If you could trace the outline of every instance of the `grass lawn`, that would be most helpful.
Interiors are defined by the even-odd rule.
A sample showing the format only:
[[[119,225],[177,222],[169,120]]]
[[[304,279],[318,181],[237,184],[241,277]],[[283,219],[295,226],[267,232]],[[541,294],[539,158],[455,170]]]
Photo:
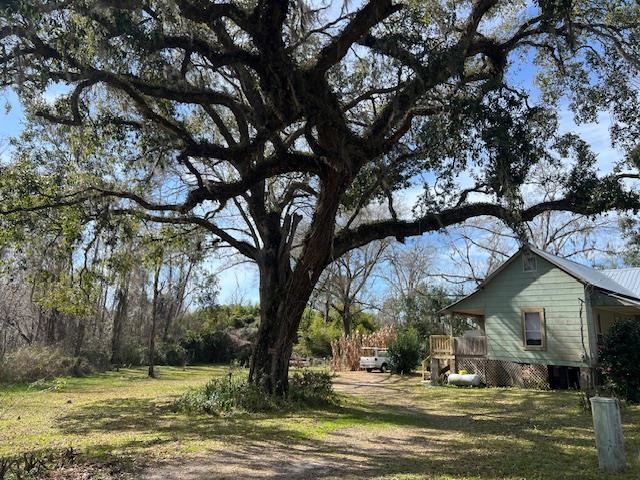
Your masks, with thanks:
[[[247,477],[262,478],[284,473],[290,478],[327,478],[434,479],[639,479],[640,407],[625,407],[622,411],[627,459],[631,467],[623,474],[605,475],[598,472],[590,414],[581,410],[578,393],[504,389],[463,389],[419,386],[417,378],[355,372],[339,375],[334,382],[343,399],[339,408],[255,415],[237,414],[226,417],[173,413],[170,403],[189,386],[202,384],[213,376],[227,375],[227,367],[189,367],[185,370],[161,366],[159,379],[147,379],[145,369],[129,369],[59,382],[55,391],[23,388],[0,389],[0,457],[44,449],[73,447],[82,453],[82,460],[120,462],[135,478],[216,478],[222,467],[227,469],[219,478]],[[197,463],[205,474],[187,476]],[[178,477],[170,468],[176,468],[186,476]]]

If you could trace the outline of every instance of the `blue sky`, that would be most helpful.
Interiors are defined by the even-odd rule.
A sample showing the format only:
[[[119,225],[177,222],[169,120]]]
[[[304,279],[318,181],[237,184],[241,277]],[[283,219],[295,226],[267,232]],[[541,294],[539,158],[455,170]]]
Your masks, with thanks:
[[[0,98],[2,103],[2,111],[0,115],[0,148],[4,155],[8,154],[5,148],[9,138],[18,135],[22,128],[22,123],[24,119],[24,113],[20,104],[17,99],[16,95],[11,91],[2,91]],[[6,111],[8,107],[9,112]]]

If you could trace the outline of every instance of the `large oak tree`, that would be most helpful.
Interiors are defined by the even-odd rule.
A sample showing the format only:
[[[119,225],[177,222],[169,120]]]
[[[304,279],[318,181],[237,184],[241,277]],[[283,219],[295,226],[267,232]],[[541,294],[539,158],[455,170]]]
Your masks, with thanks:
[[[336,258],[369,242],[391,236],[400,240],[485,215],[496,217],[518,231],[521,224],[548,210],[564,210],[588,214],[614,208],[637,207],[637,197],[627,182],[636,175],[623,169],[598,177],[595,157],[581,138],[557,134],[557,105],[569,105],[580,121],[594,120],[601,109],[610,109],[616,145],[632,153],[637,129],[638,5],[633,1],[539,0],[534,2],[497,0],[368,0],[327,5],[301,0],[43,0],[9,0],[0,11],[0,83],[17,91],[36,129],[65,131],[76,160],[57,166],[67,172],[40,170],[46,190],[33,178],[22,195],[5,194],[0,210],[6,214],[37,210],[47,206],[86,202],[88,215],[134,215],[148,221],[197,225],[257,265],[260,278],[261,324],[251,360],[249,379],[270,392],[286,394],[289,357],[303,310],[323,270]],[[538,202],[523,195],[531,168],[542,159],[564,165],[562,197]],[[421,187],[411,216],[398,214],[398,190]],[[376,202],[383,204],[387,217],[369,222],[358,219],[359,212]],[[346,220],[336,227],[337,215]]]

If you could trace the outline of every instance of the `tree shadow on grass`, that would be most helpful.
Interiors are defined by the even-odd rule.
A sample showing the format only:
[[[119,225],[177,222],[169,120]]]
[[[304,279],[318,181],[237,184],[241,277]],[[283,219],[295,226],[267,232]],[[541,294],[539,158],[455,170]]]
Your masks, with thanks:
[[[274,438],[290,440],[307,440],[309,437],[292,429],[278,428],[271,423],[264,427],[260,424],[260,420],[268,421],[280,417],[285,419],[288,413],[261,414],[237,413],[227,416],[221,416],[202,414],[185,414],[176,412],[171,403],[158,403],[150,399],[124,398],[103,402],[97,402],[77,408],[58,419],[58,428],[66,434],[81,435],[110,432],[115,434],[137,432],[142,435],[155,434],[163,436],[167,441],[180,440],[193,440],[265,439]]]
[[[218,478],[277,479],[335,479],[396,477],[400,475],[414,475],[419,478],[540,479],[626,479],[637,478],[630,472],[623,475],[606,475],[599,473],[594,463],[576,463],[572,455],[560,452],[550,464],[544,457],[546,452],[516,445],[507,440],[494,442],[491,449],[479,450],[470,450],[465,442],[445,441],[421,435],[396,438],[391,434],[378,435],[367,443],[343,434],[341,443],[323,442],[301,445],[247,441],[223,450],[185,459],[157,464],[151,469],[147,469],[141,477],[150,480],[179,477],[184,480],[194,480]]]
[[[222,443],[221,451],[192,462],[188,459],[155,466],[168,479],[173,465],[189,478],[307,478],[341,478],[403,474],[418,474],[426,478],[448,475],[453,478],[637,478],[637,464],[622,476],[602,476],[597,471],[590,416],[553,408],[552,401],[545,410],[535,399],[523,395],[519,401],[502,402],[488,394],[485,399],[478,395],[466,405],[463,401],[453,410],[446,403],[434,405],[409,398],[372,403],[356,400],[339,407],[257,415],[237,414],[228,417],[177,414],[170,406],[145,399],[127,398],[81,406],[60,418],[58,426],[64,433],[79,435],[108,432],[157,436],[155,443],[213,440]],[[146,448],[150,446],[133,441],[121,448]],[[299,420],[312,423],[308,430],[296,427]],[[634,436],[630,443],[636,448],[639,440]]]

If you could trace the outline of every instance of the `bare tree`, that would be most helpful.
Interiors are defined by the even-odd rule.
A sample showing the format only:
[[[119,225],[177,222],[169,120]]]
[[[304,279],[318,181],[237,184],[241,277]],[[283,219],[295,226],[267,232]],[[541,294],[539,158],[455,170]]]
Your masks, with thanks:
[[[436,254],[432,246],[428,245],[423,242],[416,240],[407,246],[399,244],[393,244],[390,249],[386,252],[384,260],[387,267],[386,274],[381,275],[389,289],[395,297],[405,297],[416,291],[429,282],[429,274],[433,269],[433,265]]]
[[[620,230],[615,216],[589,216],[545,213],[535,222],[527,223],[528,243],[555,255],[595,265],[619,255],[620,249]],[[521,243],[517,235],[508,227],[502,223],[490,218],[469,221],[463,226],[449,232],[448,255],[452,262],[448,269],[437,273],[450,282],[459,285],[470,283],[478,285],[494,270],[518,249]]]
[[[373,303],[368,297],[375,294],[369,291],[375,271],[380,268],[383,255],[390,244],[390,240],[380,240],[351,251],[336,260],[325,270],[317,288],[317,294],[320,298],[324,298],[327,306],[331,306],[341,317],[344,335],[348,336],[351,332],[353,327],[353,315],[367,307],[371,307]]]

